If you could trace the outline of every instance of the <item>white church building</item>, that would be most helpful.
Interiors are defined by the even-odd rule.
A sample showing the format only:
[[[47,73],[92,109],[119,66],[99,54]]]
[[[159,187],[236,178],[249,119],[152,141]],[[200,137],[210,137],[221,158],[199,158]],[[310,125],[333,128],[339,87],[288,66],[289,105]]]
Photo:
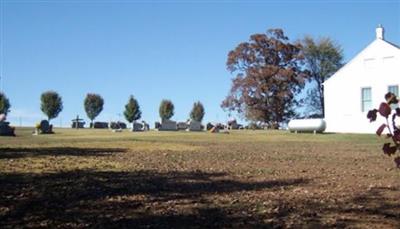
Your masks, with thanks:
[[[350,61],[327,80],[324,83],[325,113],[325,119],[327,126],[326,132],[353,133],[375,133],[376,130],[385,120],[378,115],[377,121],[370,123],[366,116],[368,111],[374,108],[378,109],[381,102],[385,101],[384,95],[389,91],[399,95],[400,77],[400,47],[385,40],[383,27],[379,25],[376,29],[376,39]]]

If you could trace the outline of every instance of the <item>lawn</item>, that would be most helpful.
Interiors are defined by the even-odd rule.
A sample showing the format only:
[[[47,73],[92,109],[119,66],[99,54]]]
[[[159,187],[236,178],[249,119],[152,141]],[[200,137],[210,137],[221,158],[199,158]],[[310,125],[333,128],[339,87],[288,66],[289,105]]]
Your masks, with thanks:
[[[75,228],[98,227],[127,228],[162,228],[247,227],[288,228],[309,227],[314,228],[339,227],[400,228],[400,170],[396,169],[393,160],[381,153],[382,140],[373,135],[329,134],[316,135],[310,134],[292,134],[281,131],[234,131],[228,134],[173,132],[156,132],[134,133],[130,132],[114,133],[107,130],[88,130],[56,129],[54,135],[31,136],[32,129],[22,128],[16,130],[17,137],[0,137],[0,228],[31,227],[71,227]]]

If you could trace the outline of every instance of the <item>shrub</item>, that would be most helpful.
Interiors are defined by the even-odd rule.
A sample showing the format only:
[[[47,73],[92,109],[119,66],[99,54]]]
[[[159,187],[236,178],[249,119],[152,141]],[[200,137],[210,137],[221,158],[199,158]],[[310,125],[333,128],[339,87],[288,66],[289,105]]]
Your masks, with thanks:
[[[400,130],[397,126],[395,121],[397,116],[400,116],[400,108],[396,108],[392,114],[392,108],[389,106],[392,104],[398,104],[398,100],[395,94],[390,92],[385,95],[386,102],[382,102],[379,107],[379,109],[373,109],[368,112],[367,117],[371,122],[375,121],[378,113],[386,119],[386,123],[381,124],[379,128],[377,129],[376,134],[381,137],[383,132],[386,128],[389,133],[385,135],[386,138],[391,140],[391,142],[384,143],[382,149],[384,154],[388,155],[390,157],[396,154],[400,147]],[[397,167],[400,168],[400,156],[394,157],[394,161]],[[392,119],[390,124],[389,119]]]

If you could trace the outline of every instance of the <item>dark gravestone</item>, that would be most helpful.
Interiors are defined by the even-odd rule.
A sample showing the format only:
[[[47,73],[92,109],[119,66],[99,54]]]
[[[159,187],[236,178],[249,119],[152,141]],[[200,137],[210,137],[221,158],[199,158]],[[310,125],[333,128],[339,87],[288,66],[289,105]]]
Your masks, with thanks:
[[[85,121],[84,123],[83,119],[79,118],[79,114],[75,119],[71,120],[72,122],[71,127],[74,128],[78,129],[79,128],[84,128]]]
[[[133,131],[143,131],[144,125],[141,123],[133,122],[132,127],[133,125],[132,130]]]
[[[119,126],[123,129],[126,129],[127,128],[127,124],[123,122],[117,122]]]
[[[149,131],[150,129],[149,123],[148,125],[145,121],[142,121],[143,126],[143,130],[145,131]]]
[[[215,126],[213,124],[209,123],[207,123],[206,126],[206,130],[210,130]]]
[[[126,129],[127,127],[126,123],[122,122],[111,122],[110,124],[110,128],[113,129]]]
[[[160,129],[161,127],[161,123],[159,122],[155,122],[155,129]]]
[[[85,122],[83,121],[79,121],[81,122],[73,122],[71,126],[73,128],[84,128]]]
[[[0,122],[0,136],[15,136],[14,130],[15,130],[14,128],[9,126],[9,122],[1,121]]]
[[[110,127],[107,126],[109,126],[107,122],[94,122],[94,128],[102,129],[106,129]]]
[[[52,129],[53,128],[52,124],[51,126],[47,120],[42,120],[40,123],[40,125],[39,130],[41,134],[50,134],[54,133]]]

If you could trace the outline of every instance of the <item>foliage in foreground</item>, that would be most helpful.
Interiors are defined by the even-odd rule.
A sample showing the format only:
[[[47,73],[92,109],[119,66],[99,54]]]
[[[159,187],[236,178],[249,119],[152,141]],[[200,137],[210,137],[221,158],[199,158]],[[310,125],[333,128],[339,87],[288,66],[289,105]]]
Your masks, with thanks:
[[[61,112],[63,108],[63,104],[62,99],[57,92],[53,91],[47,91],[41,94],[41,110],[48,118],[48,120],[50,120],[57,117],[60,112]]]
[[[395,112],[392,113],[392,109],[390,105],[393,104],[398,104],[399,102],[395,94],[390,92],[385,95],[386,102],[382,102],[379,107],[379,109],[373,109],[368,112],[367,117],[371,122],[375,121],[377,117],[377,112],[386,119],[386,123],[381,124],[381,126],[377,129],[376,134],[379,136],[381,136],[384,130],[387,129],[389,133],[384,137],[391,139],[392,143],[388,142],[383,145],[382,149],[385,154],[389,156],[395,155],[400,148],[400,128],[395,124],[396,117],[400,117],[400,107],[395,108]],[[393,159],[399,169],[400,167],[400,156],[398,156]],[[389,118],[391,118],[391,123],[389,122]]]

